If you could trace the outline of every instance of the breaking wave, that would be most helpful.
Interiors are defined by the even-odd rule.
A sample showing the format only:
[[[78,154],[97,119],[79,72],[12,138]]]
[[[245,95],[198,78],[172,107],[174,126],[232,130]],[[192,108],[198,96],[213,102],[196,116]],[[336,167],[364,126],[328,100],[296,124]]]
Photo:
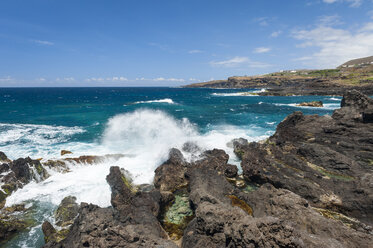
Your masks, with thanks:
[[[49,170],[51,177],[40,183],[31,183],[11,195],[7,200],[7,205],[19,203],[30,200],[50,202],[56,205],[65,197],[69,195],[77,196],[78,202],[84,201],[104,207],[110,205],[110,189],[105,179],[110,167],[115,165],[125,169],[131,173],[135,184],[151,183],[154,176],[154,169],[167,159],[169,150],[174,147],[181,149],[185,142],[193,142],[204,150],[218,148],[226,150],[229,155],[233,164],[236,160],[232,147],[228,147],[227,143],[235,138],[242,137],[252,141],[264,139],[271,134],[257,127],[241,128],[236,126],[222,125],[212,126],[209,132],[203,133],[199,132],[198,127],[185,118],[177,119],[160,110],[141,109],[129,113],[117,115],[108,120],[101,142],[91,150],[85,151],[90,153],[96,149],[103,153],[121,153],[126,155],[118,160],[111,159],[92,165],[82,165],[68,164],[71,172],[64,174]],[[185,153],[186,158],[191,159],[191,154]]]

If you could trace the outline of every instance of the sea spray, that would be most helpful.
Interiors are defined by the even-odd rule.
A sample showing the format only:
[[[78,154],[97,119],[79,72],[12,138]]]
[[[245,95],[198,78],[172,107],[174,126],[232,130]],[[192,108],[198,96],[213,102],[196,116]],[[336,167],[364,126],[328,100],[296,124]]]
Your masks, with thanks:
[[[211,131],[201,134],[196,125],[192,124],[187,118],[177,119],[160,110],[141,109],[133,112],[117,115],[109,119],[102,137],[102,141],[96,148],[98,152],[107,154],[120,153],[126,155],[118,160],[108,159],[96,164],[79,164],[67,163],[71,172],[63,174],[52,171],[49,171],[51,175],[47,180],[39,183],[33,182],[12,194],[7,201],[7,206],[31,200],[50,202],[56,205],[65,197],[69,195],[77,196],[77,202],[84,202],[93,203],[103,207],[110,205],[110,190],[105,178],[111,166],[118,166],[127,170],[131,173],[135,184],[152,183],[154,171],[161,163],[167,159],[169,150],[174,147],[181,149],[184,143],[193,142],[204,150],[218,148],[226,150],[234,163],[235,157],[232,148],[227,147],[227,143],[236,137],[244,137],[251,141],[265,138],[267,134],[254,129],[245,129],[227,125],[213,126]],[[94,149],[84,152],[96,155]],[[191,158],[188,153],[183,153],[187,158]]]

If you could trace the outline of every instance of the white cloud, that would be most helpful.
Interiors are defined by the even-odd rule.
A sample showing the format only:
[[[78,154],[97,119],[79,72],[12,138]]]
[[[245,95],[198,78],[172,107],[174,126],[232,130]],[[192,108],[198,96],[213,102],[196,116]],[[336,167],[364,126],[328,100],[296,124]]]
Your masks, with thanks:
[[[345,2],[349,3],[351,7],[358,7],[362,4],[363,0],[323,0],[324,3],[331,4],[339,2]]]
[[[52,46],[55,44],[53,42],[42,40],[30,40],[33,42],[37,44],[42,45]]]
[[[86,82],[125,82],[129,80],[125,77],[119,76],[115,76],[113,77],[105,77],[107,78],[101,77],[93,77],[85,79]]]
[[[204,52],[201,50],[195,49],[197,50],[192,50],[188,51],[189,54],[193,54],[202,53]]]
[[[199,79],[193,78],[189,78],[189,81],[200,82],[202,81]]]
[[[0,82],[9,82],[14,80],[11,76],[7,76],[7,77],[0,78]]]
[[[249,57],[243,57],[237,56],[231,59],[220,61],[211,61],[210,64],[211,66],[218,67],[227,67],[231,68],[240,67],[261,68],[265,68],[271,66],[271,65],[265,63],[253,61],[248,58]]]
[[[281,35],[282,33],[282,31],[280,30],[278,31],[272,32],[270,36],[274,38],[275,38]]]
[[[151,81],[158,82],[162,81],[175,82],[185,82],[185,80],[183,79],[174,78],[170,78],[158,77],[160,78],[155,78]]]
[[[271,51],[271,48],[267,47],[259,47],[255,49],[254,52],[255,53],[266,53]]]
[[[38,81],[45,82],[47,80],[45,78],[41,77],[36,79]]]
[[[310,54],[298,59],[298,61],[304,61],[308,60],[307,64],[309,64],[315,67],[328,67],[328,68],[337,66],[351,59],[373,55],[373,23],[366,23],[358,29],[353,31],[335,28],[328,26],[319,25],[312,29],[297,30],[293,32],[293,38],[304,42],[297,46],[301,48],[308,47],[312,47],[318,50],[312,54]]]
[[[59,82],[71,82],[75,81],[75,78],[71,77],[66,77],[62,78],[56,78],[56,81]]]

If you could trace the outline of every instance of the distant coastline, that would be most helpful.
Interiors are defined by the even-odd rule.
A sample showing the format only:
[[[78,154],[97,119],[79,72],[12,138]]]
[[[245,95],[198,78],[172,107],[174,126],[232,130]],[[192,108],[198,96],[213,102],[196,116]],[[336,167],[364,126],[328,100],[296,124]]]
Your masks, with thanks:
[[[234,76],[224,80],[216,80],[205,82],[186,85],[185,88],[205,88],[242,89],[251,88],[265,89],[267,91],[259,92],[258,95],[288,96],[295,95],[329,95],[342,96],[347,90],[358,90],[368,95],[373,95],[373,57],[369,57],[348,61],[335,69],[313,70],[293,70],[283,71],[257,76]]]

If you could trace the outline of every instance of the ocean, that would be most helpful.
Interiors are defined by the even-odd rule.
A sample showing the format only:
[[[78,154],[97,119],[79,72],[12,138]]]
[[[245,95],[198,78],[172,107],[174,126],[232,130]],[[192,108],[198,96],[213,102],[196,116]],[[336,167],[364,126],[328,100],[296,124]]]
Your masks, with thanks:
[[[340,105],[341,97],[321,96],[291,96],[283,97],[248,95],[247,92],[255,93],[265,89],[202,89],[180,88],[0,88],[0,149],[11,159],[29,156],[34,159],[61,159],[60,150],[68,150],[73,153],[64,157],[75,157],[86,155],[125,154],[120,160],[109,159],[101,163],[92,165],[70,165],[71,172],[63,174],[48,169],[51,176],[41,183],[32,182],[7,198],[7,205],[24,203],[33,208],[33,215],[36,220],[35,225],[6,244],[7,247],[41,247],[44,241],[40,226],[45,219],[53,222],[53,212],[62,199],[70,194],[76,196],[79,202],[86,202],[105,207],[110,205],[110,189],[105,179],[110,167],[116,165],[128,170],[136,184],[151,183],[154,175],[154,170],[167,159],[169,149],[175,147],[180,149],[185,142],[193,142],[204,150],[215,148],[224,149],[230,156],[230,162],[239,165],[239,161],[235,156],[229,143],[232,139],[241,137],[253,141],[263,140],[273,134],[277,125],[288,115],[295,111],[301,111],[306,114],[330,115]],[[324,108],[304,107],[296,107],[297,102],[320,100],[324,103]],[[193,159],[193,155],[185,153],[186,159]]]

